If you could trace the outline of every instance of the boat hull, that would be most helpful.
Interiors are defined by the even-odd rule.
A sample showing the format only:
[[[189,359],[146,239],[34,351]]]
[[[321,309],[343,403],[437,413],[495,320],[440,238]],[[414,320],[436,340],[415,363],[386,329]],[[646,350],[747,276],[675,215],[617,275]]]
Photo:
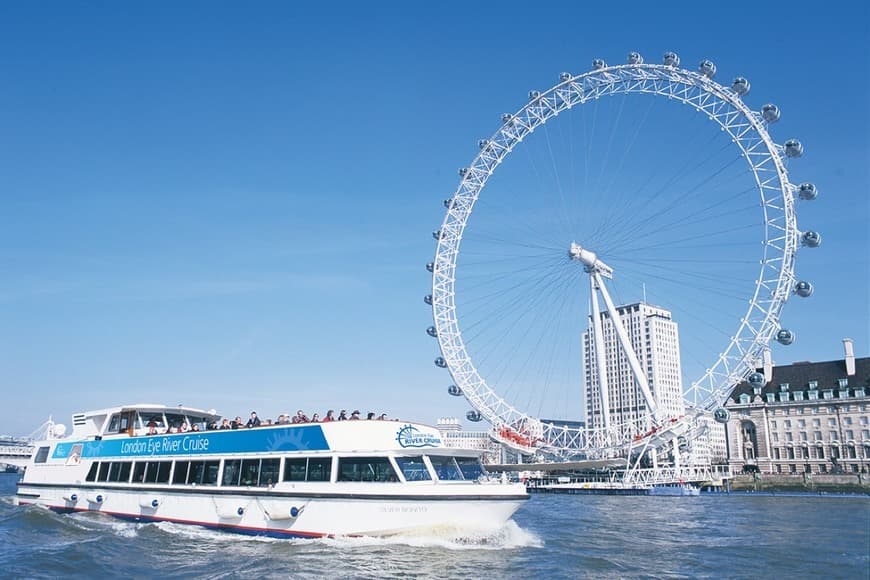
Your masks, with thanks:
[[[134,521],[153,522],[166,521],[250,534],[278,537],[369,536],[386,536],[432,529],[494,530],[503,526],[526,499],[523,491],[508,497],[503,492],[491,493],[487,485],[442,486],[437,490],[379,490],[359,490],[337,493],[250,490],[239,491],[221,490],[221,494],[209,493],[215,490],[179,491],[157,487],[145,490],[102,487],[29,486],[20,484],[16,500],[21,505],[39,505],[61,513],[86,512],[98,513]]]

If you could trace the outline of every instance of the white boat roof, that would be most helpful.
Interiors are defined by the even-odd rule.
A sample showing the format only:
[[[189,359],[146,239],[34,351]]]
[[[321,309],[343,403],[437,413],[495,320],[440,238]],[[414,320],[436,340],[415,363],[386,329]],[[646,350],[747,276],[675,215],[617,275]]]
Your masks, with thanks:
[[[192,407],[182,405],[172,406],[162,404],[148,403],[137,403],[135,404],[111,407],[83,412],[76,415],[87,417],[105,416],[126,411],[173,413],[201,416],[213,419],[222,418],[214,409],[208,411]]]

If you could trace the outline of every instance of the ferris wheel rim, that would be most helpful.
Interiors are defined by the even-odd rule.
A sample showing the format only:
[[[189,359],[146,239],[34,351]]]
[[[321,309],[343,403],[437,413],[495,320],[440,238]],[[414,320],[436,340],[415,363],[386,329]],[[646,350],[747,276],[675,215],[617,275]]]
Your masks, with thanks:
[[[779,328],[780,313],[790,294],[794,280],[794,265],[798,235],[793,194],[795,187],[788,178],[783,147],[776,144],[768,133],[763,117],[749,108],[738,93],[719,84],[707,75],[674,66],[637,63],[598,68],[576,75],[562,74],[561,81],[545,92],[530,92],[530,100],[514,114],[503,116],[503,123],[490,139],[481,141],[481,151],[463,172],[461,181],[449,203],[441,228],[437,233],[438,244],[432,270],[432,304],[436,335],[444,362],[462,393],[476,411],[495,426],[525,424],[533,435],[545,442],[560,438],[570,440],[572,450],[581,447],[596,449],[613,445],[611,434],[564,426],[548,425],[509,403],[495,391],[479,373],[464,343],[455,303],[455,270],[463,233],[478,197],[492,174],[522,140],[561,112],[603,96],[638,93],[679,100],[706,114],[728,132],[746,159],[760,195],[764,222],[764,246],[760,272],[746,313],[741,319],[737,331],[705,374],[693,383],[686,395],[694,395],[693,406],[710,408],[726,397],[736,381],[753,371],[752,364]]]

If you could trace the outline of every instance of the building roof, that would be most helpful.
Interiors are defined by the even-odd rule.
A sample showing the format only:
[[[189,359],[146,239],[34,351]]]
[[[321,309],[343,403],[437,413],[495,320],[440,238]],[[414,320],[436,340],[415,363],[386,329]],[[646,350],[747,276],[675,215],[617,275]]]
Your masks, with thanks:
[[[855,374],[851,376],[847,375],[845,359],[815,363],[809,362],[799,362],[788,365],[773,367],[771,380],[763,385],[761,392],[762,398],[768,393],[778,393],[782,391],[781,385],[788,384],[788,391],[792,393],[800,391],[809,392],[809,384],[812,380],[817,382],[817,389],[820,394],[826,390],[833,390],[834,398],[840,398],[838,379],[848,379],[849,396],[854,396],[854,390],[858,388],[864,388],[866,394],[870,396],[870,357],[855,358]],[[752,398],[754,394],[753,387],[746,381],[741,381],[728,398],[730,403],[738,403],[740,395],[747,394]],[[804,400],[808,400],[808,395],[804,394]],[[764,369],[758,369],[762,374]]]

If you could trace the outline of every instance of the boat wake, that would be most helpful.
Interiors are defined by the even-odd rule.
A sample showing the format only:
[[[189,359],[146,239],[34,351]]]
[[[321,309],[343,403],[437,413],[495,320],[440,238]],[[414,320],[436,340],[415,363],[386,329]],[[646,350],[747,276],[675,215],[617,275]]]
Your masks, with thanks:
[[[400,545],[415,547],[440,548],[455,550],[494,550],[515,549],[531,547],[536,548],[543,547],[544,542],[534,534],[523,529],[511,519],[502,527],[495,529],[481,529],[452,527],[432,528],[382,537],[361,536],[329,538],[321,541],[335,544],[339,547],[354,547]]]

